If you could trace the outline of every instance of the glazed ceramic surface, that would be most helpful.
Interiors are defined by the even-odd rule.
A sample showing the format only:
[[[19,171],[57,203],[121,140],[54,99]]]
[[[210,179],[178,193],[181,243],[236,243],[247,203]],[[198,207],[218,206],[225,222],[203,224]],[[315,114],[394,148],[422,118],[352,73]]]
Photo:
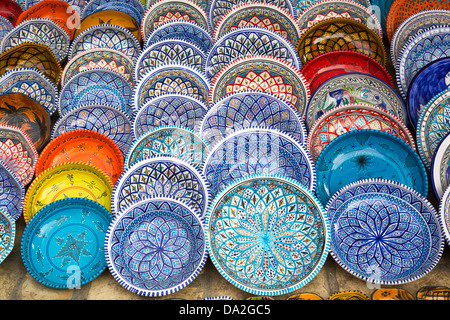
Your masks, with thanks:
[[[0,14],[0,42],[14,27],[11,22]]]
[[[371,300],[415,300],[414,296],[412,294],[407,291],[403,289],[393,288],[379,288],[374,291],[371,296]]]
[[[91,281],[101,274],[107,267],[103,248],[106,232],[112,219],[110,212],[96,202],[87,199],[77,198],[70,198],[57,201],[48,205],[40,210],[26,226],[21,242],[21,249],[22,259],[27,270],[38,282],[52,288],[71,289],[81,286]]]
[[[321,152],[316,162],[317,184],[316,194],[324,204],[341,188],[351,183],[362,179],[381,178],[398,182],[410,187],[423,196],[427,196],[428,190],[428,179],[425,167],[417,153],[407,143],[391,134],[378,130],[356,130],[345,133],[332,140]]]
[[[274,296],[291,292],[300,288],[309,282],[323,266],[329,250],[329,227],[328,218],[321,205],[313,193],[297,182],[280,176],[251,175],[243,179],[235,181],[215,197],[206,218],[206,238],[209,255],[214,265],[225,279],[240,289],[253,294],[268,296]]]
[[[370,0],[370,6],[367,6],[373,11],[380,23],[382,27],[383,33],[383,37],[387,37],[386,24],[390,9],[392,5],[395,0]]]
[[[450,188],[447,187],[444,191],[440,199],[439,206],[439,213],[440,221],[443,232],[443,234],[448,245],[450,242]]]
[[[209,97],[210,106],[225,96],[243,91],[260,91],[270,93],[277,96],[293,106],[303,118],[310,95],[310,91],[309,84],[303,75],[301,71],[283,60],[269,56],[250,55],[229,63],[216,75],[212,81]]]
[[[133,125],[133,134],[136,140],[147,132],[157,127],[164,126],[176,126],[185,127],[196,132],[200,131],[201,122],[208,110],[208,107],[202,102],[188,95],[174,94],[166,94],[162,95],[159,95],[145,103],[134,116]]]
[[[133,17],[134,21],[140,22],[145,14],[145,8],[141,1],[137,0],[116,0],[112,1],[108,0],[92,0],[87,3],[83,8],[81,15],[81,19],[83,20],[91,16],[95,13],[103,11],[126,11],[126,13]],[[134,27],[139,28],[139,26],[137,25]]]
[[[331,241],[331,255],[343,268],[359,278],[378,284],[400,284],[410,282],[422,277],[432,270],[439,260],[443,252],[444,240],[440,226],[439,216],[432,204],[422,195],[402,184],[386,180],[371,179],[356,182],[346,186],[337,192],[327,204],[326,208],[331,224],[335,226],[330,235]],[[366,228],[362,226],[371,226]]]
[[[419,289],[416,294],[416,299],[419,300],[450,300],[450,288],[449,288],[445,286],[426,286]]]
[[[336,107],[351,104],[368,104],[373,105],[388,111],[397,117],[406,125],[408,124],[408,116],[407,109],[401,97],[391,85],[376,77],[368,74],[358,73],[345,73],[331,78],[323,83],[315,90],[310,99],[305,114],[305,124],[309,130],[316,120],[328,111]]]
[[[441,199],[444,193],[450,184],[450,136],[448,132],[438,145],[433,155],[430,168],[431,178],[432,185],[437,199]]]
[[[203,138],[211,145],[215,145],[228,135],[240,129],[258,126],[264,126],[278,129],[289,134],[302,144],[306,144],[306,129],[303,121],[301,117],[288,103],[277,97],[264,92],[240,92],[227,95],[211,106],[202,120],[200,128],[200,132]]]
[[[0,158],[0,185],[3,191],[0,196],[0,208],[9,214],[13,218],[11,219],[17,220],[22,214],[23,205],[25,193],[25,189],[23,185],[16,175],[9,168]]]
[[[204,222],[197,212],[189,206],[177,200],[165,197],[158,197],[142,201],[128,207],[121,215],[115,216],[108,230],[104,247],[108,267],[115,279],[124,287],[133,293],[145,296],[161,296],[175,292],[185,287],[195,279],[206,263],[207,255],[204,227]]]
[[[16,235],[16,226],[15,221],[8,212],[0,208],[0,263],[4,261],[8,256],[11,252],[14,247],[14,243]]]
[[[118,215],[130,205],[152,196],[171,197],[187,203],[204,216],[208,208],[210,202],[209,187],[206,180],[202,175],[201,172],[190,163],[176,157],[165,155],[157,155],[137,161],[127,168],[120,177],[114,187],[111,202],[111,206],[113,215]]]
[[[355,300],[362,301],[369,300],[369,298],[367,295],[360,291],[354,290],[350,291],[344,291],[335,293],[328,298],[327,300],[337,300],[350,301]]]
[[[236,180],[254,174],[276,174],[294,179],[313,192],[315,191],[316,185],[316,175],[315,168],[310,155],[306,148],[296,140],[281,131],[273,129],[260,127],[254,127],[236,131],[228,136],[212,147],[205,160],[202,168],[203,174],[209,182],[211,190],[211,196],[215,196],[228,185],[232,184]]]
[[[14,26],[18,23],[18,19],[21,14],[22,14],[23,10],[21,6],[19,4],[12,0],[2,0],[0,4],[0,16],[8,21]]]

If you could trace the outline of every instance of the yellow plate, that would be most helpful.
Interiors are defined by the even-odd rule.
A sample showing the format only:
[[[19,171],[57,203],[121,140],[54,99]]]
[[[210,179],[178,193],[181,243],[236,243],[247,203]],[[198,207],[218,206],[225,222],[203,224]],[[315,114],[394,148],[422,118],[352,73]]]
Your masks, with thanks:
[[[30,220],[37,211],[46,205],[58,200],[66,198],[86,198],[98,202],[111,212],[111,197],[113,186],[111,180],[101,171],[91,165],[75,162],[71,162],[52,167],[46,170],[36,177],[27,190],[24,201],[23,210],[24,219],[26,223]]]

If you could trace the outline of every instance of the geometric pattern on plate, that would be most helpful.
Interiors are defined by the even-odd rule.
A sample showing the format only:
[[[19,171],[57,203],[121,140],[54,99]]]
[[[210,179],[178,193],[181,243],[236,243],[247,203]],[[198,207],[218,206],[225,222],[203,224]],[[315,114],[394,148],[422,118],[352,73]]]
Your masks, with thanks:
[[[9,169],[7,165],[0,160],[0,208],[9,214],[15,221],[21,216],[22,212],[23,205],[25,193],[25,189],[23,185],[16,175]]]
[[[450,184],[450,136],[448,133],[442,140],[439,144],[435,151],[433,156],[430,170],[431,176],[431,180],[435,194],[438,200],[442,199],[444,193]]]
[[[0,209],[0,263],[4,261],[11,252],[14,247],[14,243],[16,234],[16,226],[15,221],[10,214],[5,211],[4,209]]]

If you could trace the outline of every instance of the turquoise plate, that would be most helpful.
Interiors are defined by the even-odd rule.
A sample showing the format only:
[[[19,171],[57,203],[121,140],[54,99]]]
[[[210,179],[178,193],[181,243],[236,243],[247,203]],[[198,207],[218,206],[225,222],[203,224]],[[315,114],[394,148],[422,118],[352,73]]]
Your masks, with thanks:
[[[22,238],[21,247],[22,259],[27,270],[37,281],[47,286],[55,288],[76,288],[91,281],[103,272],[107,268],[104,252],[104,243],[107,229],[112,220],[112,215],[106,208],[94,201],[82,198],[66,198],[52,203],[40,209],[26,225]]]

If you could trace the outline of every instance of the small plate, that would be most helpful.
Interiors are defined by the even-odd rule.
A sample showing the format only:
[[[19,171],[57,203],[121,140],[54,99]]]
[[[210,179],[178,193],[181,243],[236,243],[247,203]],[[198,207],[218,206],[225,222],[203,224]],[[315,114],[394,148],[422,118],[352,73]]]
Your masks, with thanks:
[[[259,126],[263,126],[278,129],[290,135],[302,144],[306,144],[307,134],[305,126],[301,117],[291,105],[276,96],[263,92],[238,92],[227,95],[215,103],[211,105],[200,126],[200,133],[205,140],[211,145],[215,145],[226,136],[237,130],[250,127]]]
[[[42,151],[36,165],[36,176],[40,175],[43,171],[67,162],[77,162],[90,164],[98,168],[110,178],[114,185],[124,169],[124,158],[118,146],[109,138],[105,135],[96,131],[81,129],[64,133],[51,140]]]
[[[213,78],[209,95],[209,103],[212,105],[225,96],[234,93],[242,91],[261,91],[270,93],[279,97],[294,107],[303,118],[310,95],[310,91],[309,84],[306,80],[301,71],[283,60],[269,56],[259,55],[251,55],[232,61],[227,65]]]
[[[322,267],[328,255],[330,239],[329,240],[330,227],[326,213],[319,201],[311,191],[296,181],[282,176],[270,175],[251,175],[235,181],[214,198],[206,217],[206,240],[209,256],[215,267],[225,279],[238,288],[255,295],[272,296],[290,293],[304,286],[314,278]]]
[[[415,150],[416,148],[413,136],[403,122],[392,114],[378,107],[372,105],[358,104],[347,104],[332,109],[324,113],[315,123],[311,128],[309,132],[307,146],[313,160],[315,162],[324,148],[334,139],[344,133],[356,130],[367,130],[365,129],[379,130],[389,133],[403,140]]]
[[[450,133],[448,132],[438,145],[434,153],[432,158],[430,171],[431,175],[431,180],[434,191],[436,198],[440,200],[446,190],[450,184]]]
[[[96,131],[105,135],[115,142],[125,156],[133,142],[132,123],[124,113],[113,107],[98,105],[91,106],[83,106],[73,110],[58,119],[53,127],[52,136],[54,140],[57,136],[66,132],[80,129],[84,129]]]
[[[306,110],[305,123],[308,130],[313,126],[314,122],[326,112],[336,107],[344,105],[357,103],[360,104],[368,104],[376,106],[388,111],[397,117],[406,125],[408,124],[408,114],[406,106],[402,98],[392,86],[384,81],[374,76],[363,73],[351,73],[349,72],[332,77],[321,84],[314,92],[309,100]]]
[[[161,154],[174,156],[182,159],[192,164],[195,168],[200,168],[209,150],[209,146],[205,140],[198,134],[187,128],[175,126],[160,126],[150,130],[136,140],[130,148],[125,157],[125,169],[142,159]]]
[[[89,199],[77,198],[69,198],[60,200],[50,204],[39,210],[26,226],[21,241],[21,251],[22,259],[27,270],[35,280],[49,287],[63,289],[73,289],[90,282],[102,273],[107,267],[104,251],[104,241],[108,227],[112,220],[112,216],[103,206]]]
[[[113,190],[111,202],[111,208],[113,215],[118,215],[130,205],[146,198],[155,196],[164,197],[168,196],[187,203],[204,216],[210,203],[210,196],[209,187],[201,172],[190,163],[176,157],[165,155],[159,155],[145,158],[135,162],[124,171],[115,185]]]
[[[16,236],[16,225],[15,221],[8,212],[1,208],[0,209],[0,237],[1,241],[0,246],[0,264],[4,261],[14,248],[14,243]]]
[[[301,65],[294,47],[287,39],[268,29],[259,27],[243,27],[227,32],[215,41],[207,56],[204,67],[204,71],[208,78],[212,79],[226,66],[230,63],[238,59],[251,55],[265,55],[280,59],[294,66],[295,68],[300,69]]]
[[[192,282],[203,268],[208,257],[205,240],[204,221],[198,213],[188,205],[178,200],[166,197],[156,197],[147,199],[130,206],[120,215],[115,216],[108,229],[104,245],[107,264],[112,275],[123,287],[134,293],[145,296],[160,296],[173,293],[183,288]]]
[[[25,190],[24,186],[19,179],[16,174],[14,174],[4,162],[0,158],[0,184],[2,187],[2,192],[0,195],[0,209],[6,211],[15,221],[20,217],[22,213],[23,205],[25,194]]]
[[[339,189],[355,181],[372,178],[381,178],[398,182],[410,187],[426,197],[428,192],[428,179],[426,169],[420,158],[411,146],[396,136],[379,130],[368,129],[351,131],[338,136],[327,145],[320,154],[316,162],[317,184],[317,195],[324,205]]]
[[[336,227],[330,233],[331,243],[330,254],[346,270],[357,277],[372,283],[387,285],[396,285],[410,282],[419,279],[431,271],[438,262],[443,253],[445,241],[441,230],[439,216],[434,207],[425,197],[409,187],[389,180],[371,179],[352,183],[339,190],[328,202],[326,208],[331,224]]]
[[[103,172],[91,165],[82,163],[73,162],[69,162],[49,168],[36,177],[30,185],[26,193],[23,206],[23,213],[26,224],[45,206],[59,200],[67,198],[82,198],[91,200],[97,202],[110,211],[111,211],[111,197],[113,186],[111,180]]]
[[[315,192],[316,184],[316,175],[315,168],[310,155],[305,146],[283,132],[275,129],[260,127],[249,127],[251,128],[242,129],[230,134],[214,146],[212,147],[205,160],[202,168],[203,174],[209,182],[211,195],[216,196],[223,188],[232,183],[237,179],[248,176],[252,174],[276,174],[294,179],[313,192]]]
[[[208,106],[201,101],[187,95],[175,94],[165,94],[154,97],[144,104],[134,116],[133,125],[133,135],[136,140],[147,132],[157,127],[164,126],[174,126],[185,127],[196,132],[200,133],[200,128],[201,122],[208,110]]]

